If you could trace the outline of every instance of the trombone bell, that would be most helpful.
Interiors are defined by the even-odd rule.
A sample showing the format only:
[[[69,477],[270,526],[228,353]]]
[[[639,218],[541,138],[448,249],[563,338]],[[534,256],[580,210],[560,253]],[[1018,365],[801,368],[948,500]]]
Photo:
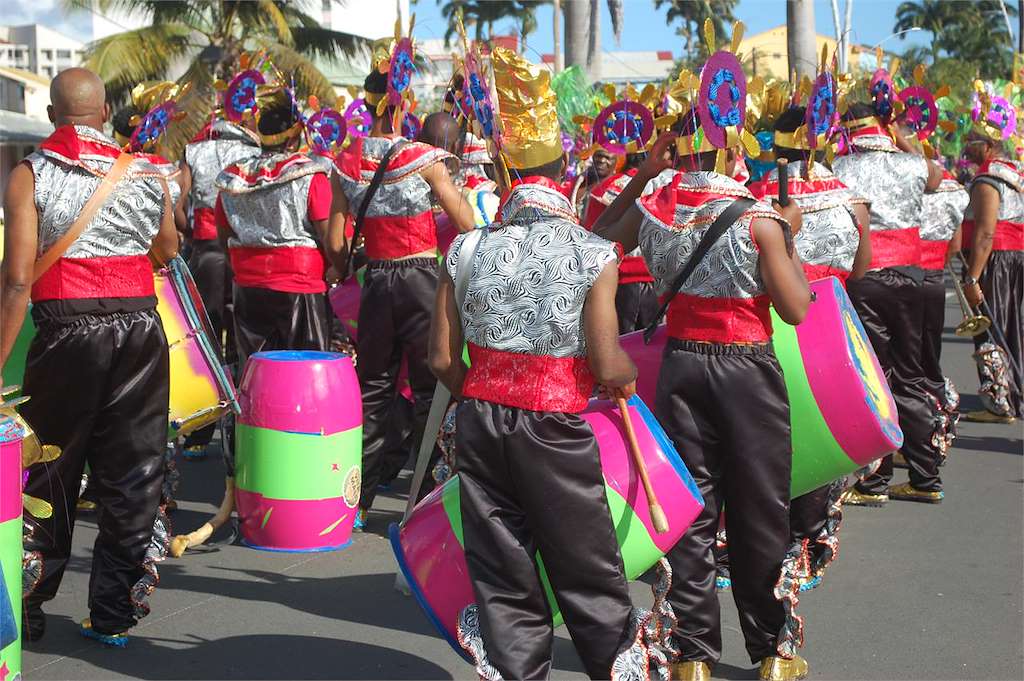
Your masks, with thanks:
[[[991,320],[986,316],[978,314],[976,315],[968,316],[955,328],[955,335],[959,337],[974,337],[984,333],[991,327]]]

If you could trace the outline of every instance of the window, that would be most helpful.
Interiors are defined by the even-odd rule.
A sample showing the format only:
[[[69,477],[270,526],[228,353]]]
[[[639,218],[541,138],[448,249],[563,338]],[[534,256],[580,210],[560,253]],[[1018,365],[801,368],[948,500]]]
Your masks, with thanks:
[[[53,60],[53,49],[42,49],[42,55],[43,59],[48,60]]]
[[[56,53],[59,60],[71,60],[71,50],[64,50],[58,49]]]
[[[52,79],[54,75],[53,68],[52,66],[46,66],[42,69],[44,74],[47,78]]]

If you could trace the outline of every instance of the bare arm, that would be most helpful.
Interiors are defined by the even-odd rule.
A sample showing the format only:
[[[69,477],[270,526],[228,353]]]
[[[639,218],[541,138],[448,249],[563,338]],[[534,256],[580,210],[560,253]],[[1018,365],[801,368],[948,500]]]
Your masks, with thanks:
[[[177,256],[180,243],[180,239],[175,218],[175,207],[169,203],[171,198],[169,183],[162,181],[162,190],[165,194],[165,204],[159,229],[152,242],[149,254],[152,261],[162,266]]]
[[[859,234],[859,244],[855,256],[852,270],[849,279],[854,280],[862,278],[868,269],[872,256],[870,237],[870,215],[868,207],[864,204],[855,204],[852,208]]]
[[[438,284],[430,332],[428,351],[429,364],[432,372],[449,390],[454,397],[460,398],[462,394],[462,387],[468,368],[462,358],[463,334],[455,297],[455,287],[447,269],[443,269]]]
[[[188,224],[186,208],[192,183],[192,178],[189,166],[182,162],[179,167],[179,171],[175,178],[181,190],[179,200],[175,208],[175,222],[177,231],[184,235],[188,233]]]
[[[759,261],[760,271],[768,294],[779,316],[786,322],[792,325],[799,324],[805,317],[810,301],[810,291],[799,258],[794,251],[791,256],[787,251],[787,245],[780,223],[772,219],[760,218],[752,222],[752,232],[759,249]]]
[[[953,259],[956,253],[962,250],[962,226],[958,225],[948,245],[945,260],[945,264],[949,264]]]
[[[979,181],[972,189],[969,209],[974,217],[974,230],[968,267],[968,275],[979,280],[984,271],[991,253],[996,229],[1000,200],[1000,195],[996,188]],[[979,304],[982,298],[979,286],[965,286],[965,293],[973,306]]]
[[[468,232],[475,228],[475,223],[472,209],[452,180],[444,163],[435,163],[420,172],[422,176],[430,186],[441,207],[448,215],[453,225],[461,232]]]
[[[584,329],[587,347],[587,360],[592,373],[598,383],[610,389],[621,388],[636,381],[637,369],[631,359],[620,346],[618,339],[618,322],[615,304],[615,297],[618,286],[618,266],[610,262],[600,274],[588,294],[584,307]]]
[[[4,200],[5,215],[3,263],[0,267],[0,371],[6,363],[24,321],[29,301],[38,246],[38,217],[34,201],[34,179],[31,169],[23,163],[16,166],[11,172]]]
[[[593,231],[604,238],[621,244],[625,252],[629,252],[637,247],[639,229],[644,215],[635,205],[647,184],[664,170],[670,168],[672,164],[670,148],[677,136],[671,133],[663,133],[656,141],[648,157],[622,192],[602,213],[593,226]]]

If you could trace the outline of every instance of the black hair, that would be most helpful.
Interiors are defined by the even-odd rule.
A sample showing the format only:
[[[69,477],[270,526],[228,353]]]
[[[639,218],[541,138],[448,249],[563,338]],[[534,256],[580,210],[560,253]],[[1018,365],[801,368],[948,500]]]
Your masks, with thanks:
[[[364,88],[365,92],[375,94],[385,94],[387,91],[387,75],[375,69],[364,79]]]
[[[261,107],[258,124],[259,133],[266,136],[275,135],[286,131],[296,124],[297,119],[290,101],[277,100],[265,106]]]
[[[125,137],[130,138],[138,125],[132,125],[130,121],[133,116],[138,116],[142,113],[134,105],[128,105],[116,112],[112,119],[112,125],[115,132]]]
[[[806,113],[806,106],[795,105],[790,107],[779,116],[774,125],[774,132],[779,133],[793,133],[804,124]],[[782,146],[775,142],[774,149],[776,158],[783,158],[790,162],[805,161],[811,152],[790,147]],[[815,151],[815,161],[820,163],[824,158],[824,150]]]
[[[529,168],[513,169],[512,174],[514,180],[516,176],[520,177],[539,176],[546,177],[553,180],[558,181],[562,180],[563,172],[563,156],[560,155],[552,161],[542,165]]]
[[[849,105],[847,112],[843,115],[842,120],[847,121],[853,121],[865,118],[877,117],[877,113],[872,105],[864,102],[854,102]]]
[[[640,167],[647,157],[647,153],[634,153],[626,155],[623,170],[631,169]]]

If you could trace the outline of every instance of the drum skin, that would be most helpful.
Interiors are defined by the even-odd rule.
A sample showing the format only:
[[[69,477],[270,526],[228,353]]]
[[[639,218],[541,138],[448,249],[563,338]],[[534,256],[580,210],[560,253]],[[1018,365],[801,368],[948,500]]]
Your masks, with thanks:
[[[791,495],[795,497],[818,488],[900,448],[903,440],[895,404],[879,364],[856,312],[841,283],[834,276],[812,282],[810,287],[815,296],[804,321],[796,327],[786,324],[773,312],[773,346],[784,374],[790,401],[793,456]],[[644,345],[641,331],[621,337],[621,344],[638,366],[637,394],[653,403],[661,360],[667,337],[663,326],[654,336],[650,345]]]
[[[200,296],[186,264],[180,257],[176,257],[164,268],[155,274],[154,284],[158,302],[157,308],[168,341],[170,369],[170,389],[169,412],[170,438],[186,434],[216,421],[230,409],[237,409],[237,398],[233,382],[221,364],[210,338],[213,332]]]
[[[0,416],[0,670],[6,670],[7,678],[18,678],[21,670],[22,551],[22,433],[16,423],[8,417]]]
[[[361,479],[362,431],[362,407],[358,381],[351,358],[341,354],[305,351],[258,352],[249,358],[240,381],[241,414],[237,420],[235,444],[236,458],[235,494],[243,541],[253,548],[291,552],[333,551],[349,546],[358,503]]]
[[[628,579],[635,579],[652,567],[683,535],[703,508],[703,501],[690,475],[660,425],[642,401],[635,396],[629,403],[630,414],[654,490],[668,518],[670,531],[660,535],[653,529],[646,496],[630,454],[619,412],[612,402],[593,400],[582,415],[592,428],[598,442],[608,501]],[[393,524],[390,529],[392,546],[399,564],[416,598],[433,624],[459,654],[466,656],[457,642],[455,630],[460,612],[475,601],[464,555],[458,477],[454,476],[419,503],[403,527]],[[538,561],[556,624],[561,621],[538,554]]]

